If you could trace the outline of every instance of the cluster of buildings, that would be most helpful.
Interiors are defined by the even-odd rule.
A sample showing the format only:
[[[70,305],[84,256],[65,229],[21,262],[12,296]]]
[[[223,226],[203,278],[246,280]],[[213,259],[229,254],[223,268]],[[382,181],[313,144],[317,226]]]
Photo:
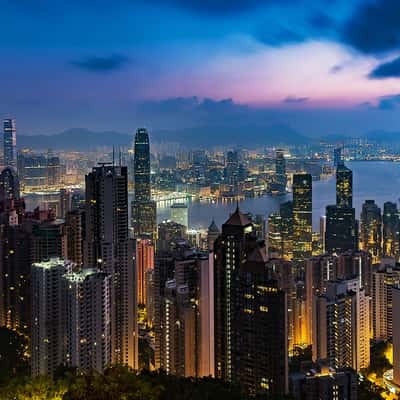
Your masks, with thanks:
[[[370,366],[370,340],[394,340],[394,381],[400,383],[400,318],[399,213],[395,204],[386,202],[383,214],[373,201],[365,201],[359,223],[356,219],[352,201],[352,171],[346,167],[339,155],[336,168],[336,204],[328,206],[316,247],[312,226],[312,175],[305,172],[293,175],[293,200],[282,204],[279,212],[269,216],[267,239],[258,219],[240,211],[239,204],[220,229],[213,221],[209,227],[205,243],[200,246],[189,235],[187,206],[178,203],[171,206],[171,219],[157,224],[157,208],[151,190],[149,134],[145,129],[138,129],[135,136],[133,183],[135,189],[133,202],[128,201],[128,168],[120,164],[100,163],[85,176],[85,194],[76,202],[67,190],[62,193],[59,216],[50,209],[27,211],[20,189],[15,148],[15,121],[4,121],[4,168],[0,173],[0,324],[30,337],[32,375],[52,375],[60,365],[100,371],[114,362],[135,368],[163,369],[169,374],[190,377],[214,376],[226,381],[237,382],[250,394],[282,395],[291,392],[295,399],[357,399],[357,375]],[[308,346],[312,347],[312,363],[305,369],[289,375],[288,360],[295,352]],[[277,150],[273,191],[285,194],[287,185],[286,161],[283,152]],[[227,176],[234,188],[241,180],[241,169],[233,152],[228,157]]]

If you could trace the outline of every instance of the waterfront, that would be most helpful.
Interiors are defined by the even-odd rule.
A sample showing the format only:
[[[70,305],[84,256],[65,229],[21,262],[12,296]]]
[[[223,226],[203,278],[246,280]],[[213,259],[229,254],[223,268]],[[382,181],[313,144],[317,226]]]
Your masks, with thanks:
[[[367,199],[374,199],[379,207],[383,208],[383,204],[387,201],[398,202],[400,195],[400,163],[388,161],[359,161],[355,162],[347,162],[346,165],[353,170],[353,203],[358,219],[363,202]],[[219,227],[225,221],[230,213],[234,211],[237,203],[215,203],[196,201],[192,201],[189,206],[189,220],[192,228],[204,228],[208,226],[213,218]],[[313,230],[319,230],[319,217],[325,214],[325,207],[330,204],[334,204],[336,200],[335,193],[335,176],[323,180],[313,182]],[[244,199],[240,203],[240,207],[243,211],[266,216],[278,209],[280,203],[291,199],[292,196],[290,192],[287,196],[278,197],[268,196]],[[169,208],[158,208],[158,220],[160,221],[169,217]]]

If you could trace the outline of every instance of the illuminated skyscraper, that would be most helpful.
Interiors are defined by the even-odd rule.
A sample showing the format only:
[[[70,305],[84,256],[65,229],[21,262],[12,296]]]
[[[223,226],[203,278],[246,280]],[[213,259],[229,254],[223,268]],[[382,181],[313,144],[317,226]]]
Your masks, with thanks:
[[[111,296],[112,308],[111,312],[112,328],[112,362],[126,364],[134,368],[138,366],[138,341],[136,323],[137,308],[136,300],[136,278],[134,258],[134,244],[128,235],[128,208],[127,167],[102,164],[95,168],[86,176],[85,245],[85,266],[99,269],[111,275],[112,279]]]
[[[156,211],[156,203],[151,200],[150,158],[150,151],[149,136],[147,130],[143,128],[140,128],[136,131],[134,147],[134,181],[135,191],[134,200],[132,203],[132,226],[135,238],[149,238],[155,241],[157,232]]]
[[[147,130],[143,128],[139,128],[136,132],[135,138],[134,149],[134,174],[135,196],[135,201],[139,201],[139,202],[151,200],[150,168],[150,153],[149,136]]]
[[[334,166],[337,167],[342,161],[342,148],[340,147],[334,149]]]
[[[0,176],[0,203],[5,201],[12,200],[18,200],[20,197],[20,191],[19,180],[16,174],[14,168],[6,167],[1,171]],[[1,209],[1,204],[0,207]]]
[[[389,202],[384,203],[383,220],[383,255],[386,257],[395,257],[397,261],[399,259],[400,245],[400,223],[399,212],[395,203]]]
[[[175,203],[171,206],[170,210],[171,214],[171,220],[184,226],[185,226],[187,230],[189,226],[188,217],[188,208],[186,204],[182,203]]]
[[[352,171],[344,165],[342,160],[338,165],[336,171],[336,205],[340,207],[347,207],[352,208],[352,192],[353,184]]]
[[[295,174],[293,177],[293,259],[298,267],[299,276],[302,276],[304,271],[305,261],[308,258],[312,255],[312,176],[309,174]]]
[[[137,280],[137,303],[139,304],[146,305],[147,299],[147,272],[154,269],[154,247],[150,240],[146,239],[136,240],[136,258]]]
[[[278,194],[285,194],[286,192],[287,181],[286,172],[286,163],[283,150],[278,149],[276,152],[275,171],[275,184]]]
[[[400,385],[400,287],[395,287],[392,294],[393,296],[393,376],[394,382],[398,385]]]
[[[3,122],[3,135],[4,157],[4,163],[6,166],[10,166],[15,168],[17,164],[16,143],[16,123],[15,119],[4,119]]]
[[[284,394],[287,390],[287,338],[288,334],[287,315],[287,301],[285,292],[278,289],[276,281],[272,280],[267,267],[266,248],[256,240],[250,220],[237,209],[223,226],[221,234],[214,244],[214,284],[215,376],[225,380],[239,382],[251,393]]]
[[[374,200],[366,200],[363,205],[361,214],[360,247],[371,254],[373,263],[379,263],[382,252],[382,217],[380,208],[376,205]]]

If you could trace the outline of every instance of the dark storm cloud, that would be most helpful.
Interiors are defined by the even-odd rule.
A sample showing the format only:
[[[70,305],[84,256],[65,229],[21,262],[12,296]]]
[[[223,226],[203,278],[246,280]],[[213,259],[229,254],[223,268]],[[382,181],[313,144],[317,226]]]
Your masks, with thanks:
[[[309,98],[307,97],[303,97],[287,96],[282,102],[285,104],[303,104],[309,101]]]
[[[381,64],[378,66],[369,74],[369,78],[373,79],[377,79],[394,78],[400,77],[400,57],[391,61]]]
[[[342,34],[342,37],[345,42],[361,52],[368,54],[377,54],[394,50],[400,46],[400,0],[378,0],[372,2],[370,1],[362,3],[349,20],[345,23]]]
[[[113,54],[113,55],[102,57],[97,56],[89,57],[77,60],[70,61],[69,64],[86,71],[91,72],[100,73],[107,72],[111,72],[123,68],[126,64],[130,62],[130,59],[126,56],[119,54]]]

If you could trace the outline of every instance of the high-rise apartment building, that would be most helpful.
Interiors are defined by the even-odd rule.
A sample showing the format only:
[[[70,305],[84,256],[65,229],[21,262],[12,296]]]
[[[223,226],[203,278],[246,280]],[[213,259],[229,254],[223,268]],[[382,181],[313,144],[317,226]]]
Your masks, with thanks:
[[[63,290],[61,294],[65,312],[61,317],[64,328],[64,347],[63,360],[67,366],[76,367],[85,371],[94,371],[102,372],[106,366],[110,365],[112,359],[111,338],[111,276],[103,272],[93,269],[85,268],[78,272],[69,272],[62,277]]]
[[[393,335],[393,288],[400,285],[400,267],[394,263],[394,260],[382,259],[380,268],[372,273],[372,317],[373,339],[378,341],[383,340],[391,340]],[[387,261],[393,261],[388,263]]]
[[[85,245],[84,259],[87,267],[97,268],[111,275],[112,282],[111,289],[112,362],[124,364],[136,368],[138,360],[137,318],[136,289],[136,278],[134,258],[134,245],[133,240],[129,239],[128,230],[128,202],[127,179],[127,167],[103,164],[95,168],[86,176]]]
[[[393,299],[392,297],[393,303],[393,379],[396,384],[400,386],[400,287],[394,287],[392,293]]]
[[[33,376],[42,375],[53,375],[57,367],[63,364],[65,357],[65,350],[64,343],[65,329],[64,318],[66,317],[64,306],[64,286],[63,277],[67,272],[72,272],[73,264],[58,258],[52,258],[48,260],[33,264],[31,270],[31,291],[32,313],[31,318],[32,322],[31,333],[31,354],[32,358],[31,367]]]
[[[85,214],[84,210],[80,209],[76,209],[72,211],[69,211],[66,215],[65,223],[66,227],[67,243],[67,259],[70,260],[80,267],[84,264],[84,252],[85,230]]]
[[[326,361],[331,368],[352,368],[357,372],[368,367],[370,362],[370,309],[369,305],[370,299],[360,287],[358,278],[350,280],[329,281],[327,284],[326,293],[316,297],[315,308],[313,315],[313,361]]]
[[[16,168],[17,164],[16,141],[16,123],[15,119],[3,119],[3,142],[4,166],[10,166]]]
[[[136,259],[137,281],[137,303],[146,306],[147,298],[147,281],[148,271],[154,269],[154,246],[149,239],[138,239],[136,242]]]
[[[287,318],[287,302],[285,292],[279,289],[276,281],[272,280],[267,268],[266,248],[255,239],[251,221],[237,209],[222,227],[222,232],[214,245],[214,307],[215,373],[216,377],[230,381],[238,381],[251,393],[281,394],[287,392],[287,337],[288,333]]]

